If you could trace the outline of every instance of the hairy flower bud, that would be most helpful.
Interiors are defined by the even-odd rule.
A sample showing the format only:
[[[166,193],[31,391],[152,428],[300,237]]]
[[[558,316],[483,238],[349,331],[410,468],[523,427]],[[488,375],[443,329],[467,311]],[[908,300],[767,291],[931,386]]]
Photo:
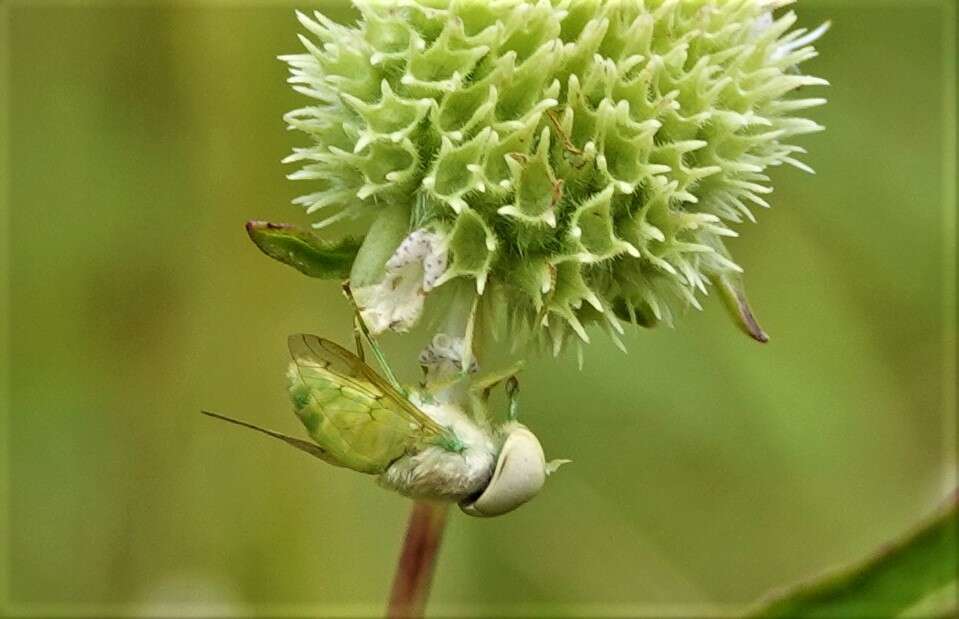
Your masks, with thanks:
[[[301,37],[306,53],[282,57],[290,66],[294,88],[312,99],[310,106],[287,113],[286,122],[313,139],[286,160],[302,164],[290,177],[311,181],[314,190],[295,202],[324,215],[317,228],[346,217],[378,213],[391,204],[408,206],[412,234],[442,235],[429,241],[444,250],[442,262],[419,262],[414,289],[419,293],[463,277],[474,281],[476,294],[500,300],[510,323],[560,347],[573,333],[588,341],[585,325],[601,321],[612,334],[621,329],[616,316],[644,325],[669,320],[677,308],[700,305],[697,298],[717,282],[741,303],[740,271],[722,242],[772,191],[766,169],[785,163],[809,171],[795,156],[803,151],[788,140],[823,127],[794,114],[825,102],[794,91],[826,82],[797,72],[798,64],[816,55],[810,44],[822,31],[791,30],[797,17],[790,11],[775,19],[771,10],[789,2],[777,0],[634,0],[448,1],[402,0],[394,2],[356,2],[362,16],[354,26],[338,25],[319,13],[298,17],[311,36]],[[396,314],[397,306],[378,298],[365,303],[383,320],[370,319],[379,328],[408,328],[420,311]],[[386,265],[380,292],[396,284],[403,244]],[[742,306],[733,315],[752,315]]]

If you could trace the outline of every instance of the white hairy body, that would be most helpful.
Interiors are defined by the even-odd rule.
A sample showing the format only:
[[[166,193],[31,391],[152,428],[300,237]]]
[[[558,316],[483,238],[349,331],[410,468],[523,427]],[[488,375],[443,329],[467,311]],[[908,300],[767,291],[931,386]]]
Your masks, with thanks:
[[[441,498],[458,501],[480,492],[488,485],[496,463],[498,447],[491,431],[482,427],[474,421],[459,407],[448,403],[422,401],[412,393],[411,400],[421,410],[441,425],[450,428],[463,445],[463,449],[458,452],[448,451],[438,446],[430,446],[418,452],[401,457],[379,476],[379,484],[414,498]]]

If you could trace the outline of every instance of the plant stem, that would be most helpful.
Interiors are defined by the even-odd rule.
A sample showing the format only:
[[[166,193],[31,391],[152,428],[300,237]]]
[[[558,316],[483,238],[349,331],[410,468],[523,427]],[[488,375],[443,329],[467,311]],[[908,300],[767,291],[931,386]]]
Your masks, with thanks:
[[[386,616],[391,619],[423,617],[429,593],[436,560],[447,518],[448,504],[428,501],[416,501],[413,506],[401,555],[397,566]]]

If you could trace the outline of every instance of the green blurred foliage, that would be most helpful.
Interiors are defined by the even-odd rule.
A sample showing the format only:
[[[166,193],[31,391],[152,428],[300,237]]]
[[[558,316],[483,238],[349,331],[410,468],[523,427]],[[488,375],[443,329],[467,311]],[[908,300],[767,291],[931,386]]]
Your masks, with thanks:
[[[959,612],[959,596],[957,590],[957,527],[959,523],[956,493],[933,516],[926,519],[913,530],[863,560],[790,588],[764,602],[747,617],[764,619],[797,617],[810,618],[859,617],[955,617]]]
[[[383,608],[409,505],[355,473],[323,465],[281,445],[200,417],[203,406],[292,433],[299,430],[284,391],[285,335],[308,330],[349,344],[349,312],[336,283],[313,280],[262,256],[242,229],[246,219],[306,222],[289,201],[305,189],[286,180],[280,160],[301,137],[284,132],[281,115],[304,101],[289,89],[277,55],[299,49],[290,4],[123,3],[59,4],[17,2],[5,8],[9,81],[1,90],[9,109],[9,200],[4,205],[10,285],[7,416],[9,494],[6,551],[9,607],[19,612],[155,612],[369,614]],[[442,552],[431,605],[436,613],[682,613],[738,608],[768,589],[863,555],[916,520],[954,482],[944,431],[944,338],[953,337],[943,306],[943,195],[944,162],[942,9],[935,4],[810,2],[798,7],[803,24],[834,23],[807,69],[830,80],[829,104],[812,115],[829,129],[804,141],[817,176],[776,169],[773,208],[732,243],[770,343],[761,346],[731,327],[718,299],[669,328],[633,332],[624,356],[598,332],[579,371],[573,355],[534,358],[522,378],[522,414],[553,457],[573,458],[535,502],[493,522],[453,517]],[[415,378],[414,355],[429,337],[422,329],[410,337],[385,337],[387,351],[408,378]],[[326,3],[323,11],[349,19],[348,9]]]

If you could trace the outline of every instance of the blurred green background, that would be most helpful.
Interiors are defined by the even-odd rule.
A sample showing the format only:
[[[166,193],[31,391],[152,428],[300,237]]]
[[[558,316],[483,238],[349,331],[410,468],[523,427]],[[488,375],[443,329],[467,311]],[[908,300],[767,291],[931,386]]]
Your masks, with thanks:
[[[386,598],[410,503],[357,474],[323,465],[288,448],[199,416],[203,406],[296,434],[299,430],[284,391],[285,335],[306,330],[348,342],[349,312],[335,284],[308,279],[258,254],[241,227],[248,218],[306,222],[289,200],[308,187],[285,180],[280,159],[304,138],[285,131],[280,115],[304,102],[284,82],[287,70],[275,57],[299,49],[292,7],[311,3],[131,2],[5,4],[0,35],[8,79],[0,88],[8,113],[2,247],[9,293],[4,302],[6,484],[4,556],[7,613],[42,615],[159,614],[280,615],[379,614]],[[832,19],[834,26],[805,70],[830,79],[829,105],[811,114],[829,130],[804,140],[816,177],[788,169],[774,171],[773,205],[731,245],[747,272],[753,304],[773,341],[762,347],[734,330],[715,298],[670,328],[631,333],[625,357],[602,335],[587,349],[582,372],[572,355],[535,359],[523,377],[522,412],[552,456],[573,458],[539,499],[506,518],[486,522],[454,515],[440,557],[431,608],[435,614],[690,614],[731,611],[768,590],[868,552],[919,519],[954,481],[949,404],[956,385],[943,356],[954,344],[954,319],[943,299],[950,235],[943,233],[945,161],[943,6],[934,3],[809,1],[797,8],[805,26]],[[415,377],[411,361],[428,336],[421,332],[407,338],[385,337],[387,351],[408,378]],[[349,20],[343,4],[320,2],[314,6]]]

